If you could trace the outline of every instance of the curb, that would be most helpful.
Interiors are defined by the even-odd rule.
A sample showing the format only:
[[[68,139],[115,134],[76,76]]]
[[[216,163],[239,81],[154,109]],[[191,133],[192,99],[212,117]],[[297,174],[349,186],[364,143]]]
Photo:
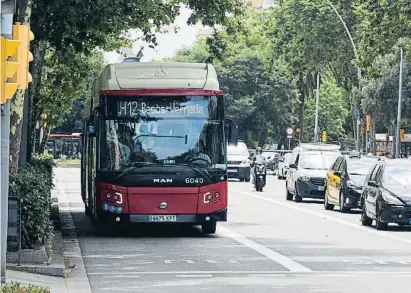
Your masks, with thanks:
[[[54,228],[55,226],[54,233],[53,246],[51,250],[51,264],[29,264],[23,263],[19,265],[12,263],[8,263],[6,269],[16,271],[55,277],[66,278],[66,270],[63,258],[63,240],[62,233],[60,229],[60,215],[57,192],[54,188],[51,193],[51,197],[52,205],[51,215],[53,220]],[[35,255],[33,255],[34,259],[36,259]],[[16,254],[15,257],[19,257]]]
[[[61,203],[68,206],[67,208],[62,208],[60,212],[61,229],[63,240],[63,257],[67,268],[72,268],[70,272],[67,273],[66,280],[68,292],[85,293],[92,293],[89,281],[85,267],[81,251],[76,232],[76,230],[71,213],[71,209],[63,183],[60,181],[56,182],[57,193]]]

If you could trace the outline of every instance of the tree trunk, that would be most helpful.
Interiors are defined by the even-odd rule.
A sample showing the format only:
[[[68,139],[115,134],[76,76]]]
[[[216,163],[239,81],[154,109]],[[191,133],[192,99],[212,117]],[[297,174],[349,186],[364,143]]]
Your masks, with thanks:
[[[48,136],[50,133],[50,128],[46,127],[44,127],[43,130],[43,135],[41,139],[41,142],[39,146],[38,152],[40,153],[44,153],[48,138]]]
[[[11,101],[10,108],[10,114],[11,112],[10,121],[10,175],[17,174],[19,165],[20,157],[20,150],[23,120],[24,100],[25,90],[19,89]],[[32,0],[19,0],[17,4],[17,21],[21,23],[30,23]]]
[[[35,133],[34,133],[37,121],[37,119],[39,116],[38,102],[40,98],[41,83],[46,51],[47,51],[47,43],[43,41],[38,42],[34,42],[32,49],[34,60],[32,69],[33,83],[32,87],[30,89],[29,112],[28,133],[28,144],[27,149],[28,155],[28,159],[30,159],[33,148]]]

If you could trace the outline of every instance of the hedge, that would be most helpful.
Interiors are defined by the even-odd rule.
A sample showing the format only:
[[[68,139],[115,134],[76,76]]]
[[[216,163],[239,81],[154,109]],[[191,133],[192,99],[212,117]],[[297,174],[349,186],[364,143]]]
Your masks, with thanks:
[[[27,287],[21,286],[21,284],[16,282],[14,282],[9,285],[5,285],[0,287],[0,293],[50,293],[50,291],[46,289],[39,287],[35,286],[31,286]]]
[[[20,168],[18,173],[14,176],[10,176],[10,181],[9,196],[21,199],[22,213],[22,249],[38,249],[45,244],[47,240],[53,239],[53,223],[51,217],[51,191],[53,187],[53,173],[54,161],[52,155],[40,155],[34,157],[27,165]]]

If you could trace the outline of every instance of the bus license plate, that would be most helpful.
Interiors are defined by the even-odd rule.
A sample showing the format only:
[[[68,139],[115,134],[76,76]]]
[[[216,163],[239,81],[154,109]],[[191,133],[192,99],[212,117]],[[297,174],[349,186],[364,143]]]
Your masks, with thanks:
[[[176,216],[177,215],[150,215],[149,217],[149,221],[152,222],[173,222],[177,221]]]
[[[231,173],[237,173],[238,170],[236,169],[228,169],[228,172]]]

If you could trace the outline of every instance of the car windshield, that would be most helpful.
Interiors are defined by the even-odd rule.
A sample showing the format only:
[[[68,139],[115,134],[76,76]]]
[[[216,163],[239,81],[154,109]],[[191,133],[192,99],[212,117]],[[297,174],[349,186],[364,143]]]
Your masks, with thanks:
[[[249,156],[249,152],[247,147],[245,143],[239,142],[238,142],[237,146],[233,146],[229,145],[227,149],[227,154],[230,155],[248,156]]]
[[[100,153],[100,170],[119,171],[128,167],[139,166],[146,164],[171,165],[186,164],[194,164],[209,168],[218,168],[225,169],[225,165],[223,129],[222,123],[218,120],[210,119],[211,113],[207,113],[213,100],[209,97],[197,97],[185,97],[183,102],[179,99],[169,102],[170,106],[162,105],[154,98],[136,102],[138,106],[149,110],[141,114],[141,109],[132,109],[128,105],[125,110],[121,105],[117,108],[118,114],[123,113],[127,115],[121,119],[109,119],[101,121],[101,135],[103,142]],[[141,115],[133,115],[137,112]]]
[[[371,160],[359,160],[361,161],[355,160],[348,160],[347,165],[348,174],[350,175],[359,176],[366,176],[368,173],[370,169],[375,163],[375,161]]]
[[[411,166],[387,166],[384,171],[382,179],[383,184],[391,186],[394,186],[398,188],[404,188],[408,190],[409,191],[411,191]]]
[[[332,164],[335,160],[341,154],[338,153],[334,154],[302,154],[300,155],[299,166],[300,168],[305,169],[327,170]]]

